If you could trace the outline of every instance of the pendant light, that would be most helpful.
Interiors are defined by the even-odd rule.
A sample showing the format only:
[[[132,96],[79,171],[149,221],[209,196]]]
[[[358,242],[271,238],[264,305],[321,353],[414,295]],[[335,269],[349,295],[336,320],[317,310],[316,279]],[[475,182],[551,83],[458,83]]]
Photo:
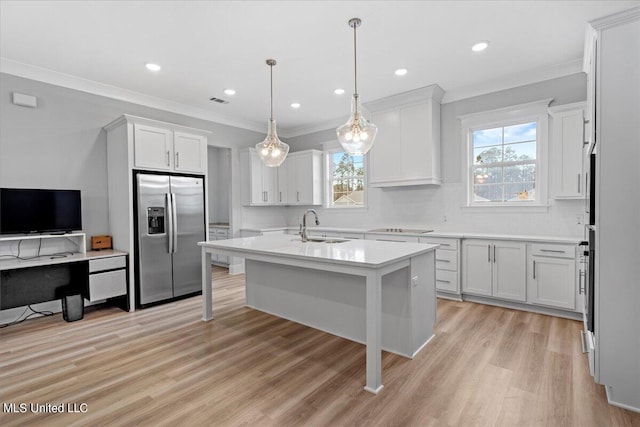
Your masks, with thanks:
[[[377,126],[365,119],[362,112],[362,108],[357,89],[357,59],[356,28],[362,24],[360,18],[353,18],[347,22],[353,30],[354,39],[354,92],[351,103],[351,115],[346,123],[336,129],[338,139],[345,151],[350,155],[362,155],[368,152],[372,146],[377,133]]]
[[[266,166],[271,167],[277,167],[281,165],[285,159],[289,151],[289,145],[279,140],[276,130],[276,123],[273,117],[273,68],[276,64],[276,60],[267,58],[266,63],[270,68],[271,94],[271,111],[266,139],[255,146],[259,157]]]

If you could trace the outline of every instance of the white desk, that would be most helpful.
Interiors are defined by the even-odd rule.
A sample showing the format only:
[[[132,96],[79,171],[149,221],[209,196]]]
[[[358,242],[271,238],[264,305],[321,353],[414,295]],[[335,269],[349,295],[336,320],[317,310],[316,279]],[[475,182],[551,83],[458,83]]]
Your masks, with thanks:
[[[415,338],[413,347],[416,353],[433,337],[433,328],[435,321],[435,250],[439,245],[355,240],[338,243],[301,242],[295,235],[274,235],[243,238],[212,242],[199,242],[202,249],[202,259],[203,321],[212,320],[212,297],[210,259],[212,253],[245,258],[247,265],[246,279],[248,306],[254,303],[264,303],[273,288],[268,284],[260,290],[267,276],[261,273],[277,274],[281,271],[278,282],[286,282],[293,277],[300,279],[295,283],[303,283],[307,277],[310,282],[319,278],[318,270],[332,273],[331,284],[342,276],[345,283],[354,283],[354,277],[364,281],[364,321],[366,352],[366,390],[375,394],[383,387],[381,367],[383,285],[385,276],[390,277],[401,269],[408,282],[403,284],[410,301],[416,289],[424,302],[423,306],[416,308],[409,316],[416,316],[418,312],[423,317],[410,319],[408,323],[416,328],[405,333]],[[265,303],[271,308],[263,310],[279,316],[284,304]],[[311,300],[302,296],[297,302],[309,305]],[[290,311],[281,317],[298,321]],[[257,301],[250,301],[250,294],[258,292]],[[322,284],[313,288],[318,292],[323,292]],[[335,334],[349,338],[347,333],[340,331]],[[309,320],[300,322],[313,326]],[[327,330],[326,326],[318,329]]]
[[[126,295],[127,285],[126,286],[127,253],[114,250],[103,250],[69,254],[64,256],[46,255],[31,259],[6,259],[0,260],[0,309],[5,309],[59,299],[60,295],[59,288],[70,284],[65,282],[67,276],[75,282],[71,285],[88,300],[93,301],[100,300],[117,296]],[[17,290],[22,295],[16,296]],[[96,295],[102,296],[96,299]],[[17,306],[15,301],[19,301]]]

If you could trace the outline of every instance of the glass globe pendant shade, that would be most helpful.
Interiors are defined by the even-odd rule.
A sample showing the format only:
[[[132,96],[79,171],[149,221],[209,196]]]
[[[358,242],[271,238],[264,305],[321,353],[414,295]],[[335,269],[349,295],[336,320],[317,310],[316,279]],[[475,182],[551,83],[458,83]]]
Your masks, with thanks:
[[[289,149],[289,145],[279,140],[276,130],[276,123],[274,119],[269,119],[268,130],[266,138],[255,146],[258,155],[262,162],[268,167],[277,167],[281,165],[287,156]]]
[[[362,113],[362,109],[358,95],[354,94],[352,98],[351,109],[351,115],[346,123],[336,129],[338,140],[346,152],[350,155],[364,155],[369,151],[373,144],[378,130],[376,125],[366,120]]]

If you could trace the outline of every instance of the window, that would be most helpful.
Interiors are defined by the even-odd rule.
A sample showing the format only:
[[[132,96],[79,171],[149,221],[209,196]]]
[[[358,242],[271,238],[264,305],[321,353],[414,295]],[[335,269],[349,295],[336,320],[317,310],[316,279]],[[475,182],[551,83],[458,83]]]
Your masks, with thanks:
[[[551,100],[544,100],[538,102],[469,115],[461,117],[463,137],[467,145],[467,157],[466,180],[468,184],[467,205],[471,207],[542,206],[546,203],[546,162],[548,122],[547,108]]]
[[[328,207],[361,207],[365,206],[365,163],[363,155],[355,156],[349,156],[345,151],[339,150],[332,150],[327,152],[328,168]]]
[[[473,202],[522,202],[535,201],[536,181],[535,183],[536,170],[537,122],[529,122],[520,124],[472,131],[473,162],[472,166],[473,186]]]

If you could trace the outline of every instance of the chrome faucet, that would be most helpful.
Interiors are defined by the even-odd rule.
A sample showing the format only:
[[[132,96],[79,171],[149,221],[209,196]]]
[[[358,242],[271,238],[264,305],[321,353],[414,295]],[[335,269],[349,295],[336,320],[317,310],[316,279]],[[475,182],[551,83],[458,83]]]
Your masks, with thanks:
[[[314,209],[307,209],[303,215],[302,219],[302,223],[300,226],[300,231],[299,233],[301,237],[302,242],[306,242],[308,241],[308,237],[306,225],[306,217],[308,213],[313,213],[315,217],[315,221],[316,225],[320,225],[319,220],[317,213]]]

